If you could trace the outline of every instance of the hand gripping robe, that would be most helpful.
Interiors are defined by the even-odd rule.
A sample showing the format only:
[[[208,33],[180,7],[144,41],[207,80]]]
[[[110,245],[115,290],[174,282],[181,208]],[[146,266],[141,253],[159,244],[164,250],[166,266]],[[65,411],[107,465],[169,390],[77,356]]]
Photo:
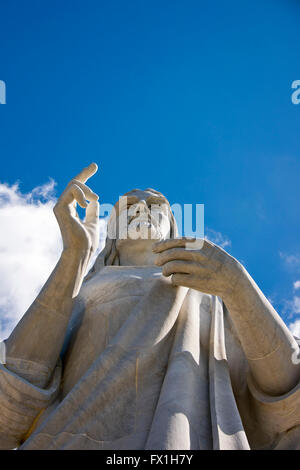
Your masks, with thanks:
[[[105,449],[109,450],[140,449],[300,449],[300,385],[284,395],[276,397],[265,395],[252,382],[246,358],[228,312],[220,298],[183,287],[174,287],[169,279],[163,276],[160,268],[152,266],[118,266],[113,254],[112,243],[108,240],[105,248],[83,285],[75,303],[61,357],[54,372],[37,363],[19,360],[0,366],[0,448],[41,449]],[[49,378],[47,387],[40,388],[45,376]]]

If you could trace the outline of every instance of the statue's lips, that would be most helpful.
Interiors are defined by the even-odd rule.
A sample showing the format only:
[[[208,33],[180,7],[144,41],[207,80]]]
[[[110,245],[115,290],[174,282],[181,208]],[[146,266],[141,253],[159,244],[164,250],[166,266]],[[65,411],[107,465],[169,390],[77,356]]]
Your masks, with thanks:
[[[129,223],[129,227],[132,226],[146,227],[151,228],[153,226],[155,226],[151,220],[145,219],[135,218]]]
[[[150,214],[145,217],[146,216],[142,216],[136,215],[138,216],[133,216],[129,221],[128,226],[130,226],[133,222],[133,225],[147,226],[151,227],[152,226],[156,226],[155,221],[151,216]]]

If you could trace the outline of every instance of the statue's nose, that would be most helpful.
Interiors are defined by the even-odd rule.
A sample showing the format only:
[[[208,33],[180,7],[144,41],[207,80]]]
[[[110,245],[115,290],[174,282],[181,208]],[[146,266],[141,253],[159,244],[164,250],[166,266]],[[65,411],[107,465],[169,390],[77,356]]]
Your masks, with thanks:
[[[136,210],[136,214],[146,213],[148,212],[148,208],[147,204],[145,200],[141,200],[137,203]]]
[[[147,207],[147,204],[145,200],[140,200],[138,203],[138,208],[142,208],[144,211]]]

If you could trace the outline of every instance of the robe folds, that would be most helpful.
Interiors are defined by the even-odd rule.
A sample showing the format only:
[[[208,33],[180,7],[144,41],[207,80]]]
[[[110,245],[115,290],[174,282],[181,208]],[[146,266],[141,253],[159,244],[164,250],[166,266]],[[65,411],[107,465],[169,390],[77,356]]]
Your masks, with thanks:
[[[0,447],[30,450],[88,449],[121,450],[148,449],[152,450],[243,449],[300,449],[300,385],[281,396],[268,396],[258,389],[251,377],[247,361],[228,311],[220,298],[183,287],[173,287],[170,279],[163,276],[159,267],[144,267],[107,266],[84,283],[74,305],[62,354],[54,371],[49,371],[46,366],[21,359],[7,365],[0,365]],[[46,388],[39,387],[39,377],[50,376]]]

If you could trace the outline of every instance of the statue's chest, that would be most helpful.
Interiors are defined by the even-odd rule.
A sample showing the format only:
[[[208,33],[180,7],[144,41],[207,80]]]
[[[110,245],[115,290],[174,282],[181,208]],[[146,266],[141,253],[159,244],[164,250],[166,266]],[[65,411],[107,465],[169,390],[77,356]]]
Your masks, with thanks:
[[[155,267],[113,267],[104,268],[99,275],[84,285],[77,303],[71,336],[64,359],[64,367],[63,394],[67,394],[93,362],[105,349],[124,323],[137,304],[151,289],[156,283],[165,282],[160,269]]]

